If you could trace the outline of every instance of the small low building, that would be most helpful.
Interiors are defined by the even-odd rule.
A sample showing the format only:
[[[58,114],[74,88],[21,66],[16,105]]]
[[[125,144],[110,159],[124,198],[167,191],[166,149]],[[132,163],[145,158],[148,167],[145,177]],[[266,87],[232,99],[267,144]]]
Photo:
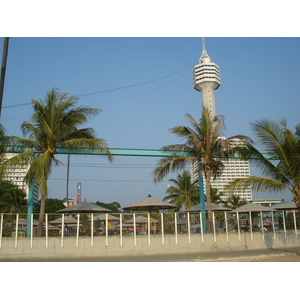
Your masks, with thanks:
[[[282,199],[254,199],[256,200],[252,200],[252,202],[258,204],[268,207],[282,202]]]

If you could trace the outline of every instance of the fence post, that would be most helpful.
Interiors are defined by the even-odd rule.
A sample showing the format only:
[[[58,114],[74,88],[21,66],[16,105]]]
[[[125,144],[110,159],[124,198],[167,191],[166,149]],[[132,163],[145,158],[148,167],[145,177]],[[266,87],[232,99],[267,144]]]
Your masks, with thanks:
[[[106,246],[108,246],[108,213],[106,213]]]
[[[148,213],[148,245],[150,245],[150,213]]]
[[[122,246],[122,213],[120,213],[120,246]]]
[[[203,227],[202,212],[200,211],[199,215],[200,213],[200,225],[201,235],[202,243],[204,243],[204,236]]]
[[[137,214],[133,213],[133,217],[134,229],[134,244],[136,247],[136,215]]]
[[[249,217],[250,225],[250,229],[251,241],[253,241],[253,237],[252,222],[252,214],[250,210],[249,212]]]
[[[79,245],[79,225],[80,219],[80,215],[78,212],[77,219],[77,225],[76,240],[76,247],[80,246]]]
[[[260,212],[261,220],[261,226],[263,241],[265,239],[264,235],[264,231],[263,220],[262,211]]]
[[[18,234],[18,226],[19,214],[16,214],[16,221],[15,236],[15,248],[17,248]]]
[[[293,213],[294,221],[294,225],[296,237],[297,237],[297,230],[296,217],[296,212],[294,209]]]
[[[239,213],[238,211],[236,215],[237,221],[238,233],[239,241],[241,241],[240,229],[239,220]]]
[[[46,233],[45,231],[46,243],[46,248],[48,248],[49,247],[48,242],[48,214],[45,214],[45,229]]]
[[[274,237],[274,241],[276,238],[276,234],[274,220],[274,215],[272,210],[271,214],[272,218],[272,225]]]
[[[225,218],[225,223],[226,237],[227,243],[229,240],[228,235],[228,231],[227,216],[227,212],[226,211],[224,212]]]
[[[163,213],[161,213],[161,228],[162,234],[161,232],[162,236],[162,245],[164,245],[164,228],[163,217]]]
[[[93,219],[94,214],[92,212],[91,217],[91,247],[93,247],[93,243],[94,233],[93,235],[94,230],[94,226],[93,221],[94,223],[94,217]]]
[[[285,240],[287,238],[286,235],[286,229],[285,216],[285,211],[282,211],[283,223],[284,228]]]
[[[215,216],[214,212],[212,212],[213,228],[214,238],[214,242],[216,242],[216,235],[215,220]]]
[[[64,214],[62,214],[62,222],[61,237],[61,247],[65,246],[64,245],[63,242],[64,244]]]
[[[174,221],[176,222],[174,222],[175,226],[175,243],[177,244],[178,243],[177,228],[177,214],[175,211],[175,217]]]
[[[190,216],[188,211],[187,215],[188,223],[188,236],[189,244],[191,244],[190,228]]]
[[[3,227],[3,212],[1,215],[0,231],[0,248],[2,248],[2,241]]]
[[[31,214],[30,217],[31,221],[30,226],[30,239],[31,249],[33,246],[33,214]]]

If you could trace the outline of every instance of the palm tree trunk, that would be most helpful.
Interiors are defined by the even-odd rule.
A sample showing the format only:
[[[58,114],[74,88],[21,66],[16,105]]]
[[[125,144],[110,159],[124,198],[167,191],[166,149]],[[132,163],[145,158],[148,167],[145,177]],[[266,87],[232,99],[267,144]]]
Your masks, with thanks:
[[[207,208],[207,232],[209,233],[213,232],[212,223],[212,213],[211,196],[211,172],[209,171],[206,172],[205,185],[206,196]]]
[[[45,216],[44,210],[45,212],[45,200],[47,199],[43,198],[42,198],[40,202],[40,209],[38,225],[37,230],[37,236],[40,237],[42,236],[43,232],[44,214]]]

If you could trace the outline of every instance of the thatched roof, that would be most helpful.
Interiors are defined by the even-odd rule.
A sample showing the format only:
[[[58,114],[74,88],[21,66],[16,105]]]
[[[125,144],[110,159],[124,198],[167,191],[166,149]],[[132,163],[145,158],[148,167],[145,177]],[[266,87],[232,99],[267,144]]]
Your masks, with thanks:
[[[125,207],[123,207],[124,210],[141,211],[150,211],[161,210],[166,209],[177,208],[177,206],[164,201],[159,200],[155,198],[151,197],[151,195],[148,196],[148,197],[144,199],[129,205]]]
[[[111,213],[112,211],[108,209],[102,207],[98,205],[93,204],[84,200],[84,201],[80,203],[73,206],[68,207],[58,211],[56,212],[60,213]]]

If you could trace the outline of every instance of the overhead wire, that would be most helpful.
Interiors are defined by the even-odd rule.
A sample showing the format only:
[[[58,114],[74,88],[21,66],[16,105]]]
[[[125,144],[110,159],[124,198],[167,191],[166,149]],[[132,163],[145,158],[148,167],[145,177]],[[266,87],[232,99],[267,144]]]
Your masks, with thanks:
[[[164,79],[175,75],[185,71],[191,68],[191,66],[189,66],[182,69],[180,70],[170,74],[157,78],[142,82],[115,88],[109,89],[93,92],[76,95],[74,96],[77,97],[84,97],[99,94],[113,92],[130,88],[147,84],[157,81],[163,80]],[[29,102],[28,103],[24,103],[8,105],[2,107],[3,109],[30,105],[33,103]]]
[[[75,181],[82,182],[80,181],[95,182],[148,182],[146,183],[151,182],[153,183],[153,181],[149,180],[137,180],[131,179],[133,180],[127,179],[92,179],[88,179],[76,178],[70,179],[72,178],[68,179],[71,181]],[[61,180],[65,181],[67,179],[63,178],[49,178],[48,180],[52,181],[53,180],[59,181]],[[168,182],[170,181],[165,181],[163,180],[159,182]]]

